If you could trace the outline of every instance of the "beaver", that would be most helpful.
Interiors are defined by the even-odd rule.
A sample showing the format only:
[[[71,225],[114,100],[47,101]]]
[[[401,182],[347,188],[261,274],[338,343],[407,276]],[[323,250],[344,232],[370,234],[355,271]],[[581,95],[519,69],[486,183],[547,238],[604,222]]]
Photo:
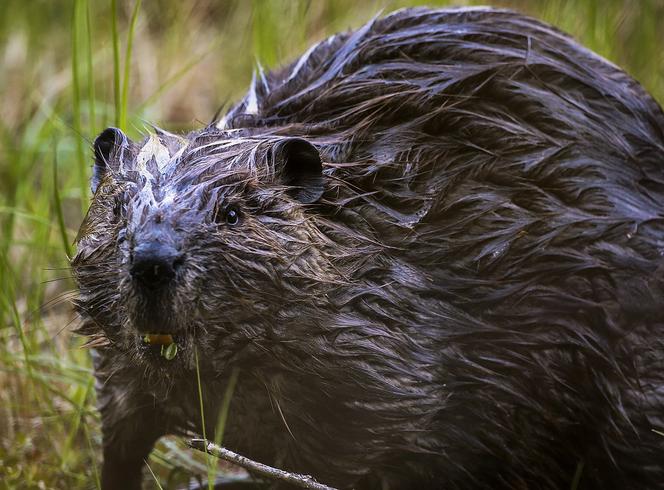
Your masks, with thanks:
[[[79,286],[80,331],[96,346],[95,365],[103,434],[103,489],[139,489],[143,463],[158,438],[166,434],[214,434],[217,414],[232,372],[239,372],[223,437],[224,446],[261,462],[305,474],[341,489],[648,489],[664,487],[664,199],[664,112],[630,76],[547,24],[510,11],[479,8],[435,10],[405,9],[321,42],[284,69],[255,75],[247,95],[214,124],[182,136],[156,128],[141,142],[133,142],[118,129],[108,128],[94,141],[93,199],[78,236],[72,267]]]

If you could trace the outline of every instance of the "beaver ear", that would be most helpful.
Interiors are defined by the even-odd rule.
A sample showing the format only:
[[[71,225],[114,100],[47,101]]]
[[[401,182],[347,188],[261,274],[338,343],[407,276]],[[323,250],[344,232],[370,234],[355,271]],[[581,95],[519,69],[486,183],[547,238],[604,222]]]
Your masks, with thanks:
[[[307,204],[316,202],[322,195],[324,191],[324,181],[322,171],[322,163],[320,155],[315,146],[302,138],[289,138],[277,142],[273,148],[273,160],[276,166],[276,171],[283,184],[289,187],[289,194],[298,201]]]
[[[95,162],[93,169],[93,175],[91,181],[91,189],[93,194],[109,168],[113,170],[118,170],[121,159],[123,150],[129,146],[129,141],[125,134],[119,129],[111,127],[104,130],[95,140],[93,144]]]

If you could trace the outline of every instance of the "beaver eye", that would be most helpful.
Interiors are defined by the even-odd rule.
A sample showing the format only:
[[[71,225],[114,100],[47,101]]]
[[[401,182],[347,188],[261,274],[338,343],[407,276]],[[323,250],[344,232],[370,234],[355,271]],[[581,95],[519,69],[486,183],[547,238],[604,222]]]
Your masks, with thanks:
[[[238,224],[239,222],[239,212],[237,208],[233,206],[231,206],[226,209],[225,214],[225,221],[228,225],[233,226]]]

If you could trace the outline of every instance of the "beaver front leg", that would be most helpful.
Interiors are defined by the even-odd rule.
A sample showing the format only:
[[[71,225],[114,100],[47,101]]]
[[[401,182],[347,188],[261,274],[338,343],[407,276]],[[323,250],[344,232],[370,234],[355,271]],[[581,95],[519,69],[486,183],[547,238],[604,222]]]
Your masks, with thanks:
[[[134,373],[123,368],[118,368],[118,361],[122,361],[115,352],[100,349],[93,353],[93,360],[97,382],[96,389],[99,409],[101,416],[103,443],[102,490],[140,490],[143,467],[157,440],[168,433],[169,424],[162,408],[152,393],[145,389]]]
[[[103,449],[102,490],[141,490],[142,469],[157,440],[166,433],[164,420],[159,409],[155,407],[154,400],[148,400],[146,396],[139,400],[128,400],[123,397],[119,398],[108,397],[100,392],[100,400],[107,401],[100,406],[102,418]],[[129,406],[133,408],[128,410]]]

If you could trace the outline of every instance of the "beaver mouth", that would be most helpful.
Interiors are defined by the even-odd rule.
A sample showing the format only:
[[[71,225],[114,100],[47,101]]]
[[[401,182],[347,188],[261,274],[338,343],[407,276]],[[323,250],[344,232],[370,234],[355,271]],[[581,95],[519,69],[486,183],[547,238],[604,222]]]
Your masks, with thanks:
[[[177,336],[169,333],[147,333],[139,335],[139,343],[145,353],[151,357],[159,358],[160,357],[168,361],[172,360],[176,357],[179,348],[181,348],[183,344],[181,339]]]

